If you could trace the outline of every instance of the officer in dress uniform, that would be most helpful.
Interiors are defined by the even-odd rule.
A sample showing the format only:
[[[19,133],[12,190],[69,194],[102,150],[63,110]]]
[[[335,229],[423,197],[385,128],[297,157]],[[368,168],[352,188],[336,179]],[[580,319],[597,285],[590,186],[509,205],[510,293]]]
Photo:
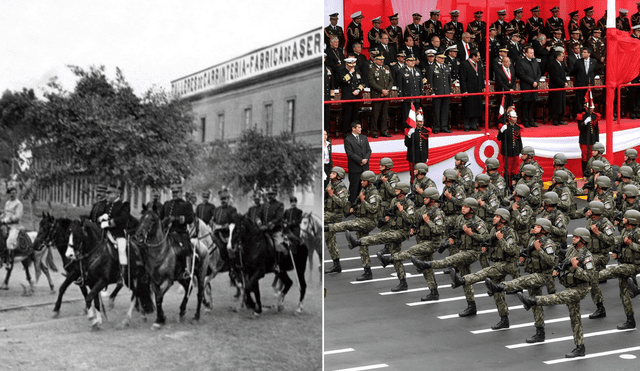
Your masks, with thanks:
[[[215,206],[209,202],[210,192],[205,190],[201,195],[203,202],[196,207],[196,216],[203,221],[208,225],[209,225],[215,209]]]
[[[497,12],[498,16],[498,20],[491,24],[490,28],[494,28],[496,31],[496,38],[500,45],[506,45],[508,41],[507,32],[508,24],[505,20],[507,12],[505,8]]]
[[[590,38],[594,29],[596,29],[596,22],[594,18],[592,18],[593,14],[593,6],[584,9],[585,15],[579,22],[581,32],[584,39]]]
[[[556,6],[551,9],[552,17],[548,18],[545,23],[545,29],[547,38],[550,39],[554,36],[554,31],[558,30],[561,31],[561,38],[563,39],[565,38],[564,23],[563,19],[558,17],[559,13],[559,8],[560,7]]]
[[[523,14],[523,8],[521,7],[514,10],[514,18],[508,23],[511,28],[510,34],[508,30],[507,35],[511,35],[515,34],[523,35],[527,35],[526,28],[526,23],[522,20]],[[524,37],[522,37],[522,40],[518,42],[524,43]]]
[[[257,191],[254,191],[253,197],[254,205],[249,208],[247,212],[246,216],[257,225],[260,225],[261,222],[259,218],[260,211],[262,206],[261,202],[261,198],[262,198],[261,192],[256,190]]]
[[[9,185],[7,192],[10,198],[6,201],[3,213],[0,216],[0,221],[5,224],[6,224],[9,229],[8,235],[6,239],[6,246],[5,263],[10,266],[13,259],[13,251],[17,248],[19,231],[23,228],[21,224],[21,219],[23,215],[23,204],[17,197],[17,190],[15,186]],[[0,251],[0,253],[5,253],[4,251]]]
[[[359,99],[361,91],[365,88],[361,74],[356,69],[356,58],[345,58],[346,68],[343,68],[338,71],[338,81],[342,94],[341,100],[350,100]],[[351,123],[357,120],[358,112],[358,103],[342,103],[342,111],[343,133],[346,137],[351,130]]]
[[[333,35],[339,38],[339,45],[338,43],[339,48],[344,48],[345,44],[345,40],[343,28],[341,26],[337,25],[339,17],[339,13],[334,13],[329,15],[330,19],[330,25],[324,28],[324,41],[327,49],[330,47],[330,41]]]
[[[485,53],[485,49],[486,26],[486,22],[482,21],[483,11],[476,11],[474,14],[474,21],[469,23],[467,26],[466,32],[468,32],[475,37],[475,48],[479,51],[481,55],[483,60],[486,58]]]
[[[122,283],[125,276],[128,262],[127,255],[127,242],[125,234],[126,227],[130,212],[130,202],[122,201],[120,197],[121,191],[115,184],[110,184],[107,191],[107,203],[103,214],[98,218],[99,226],[114,238],[118,252],[118,258],[120,265],[120,276],[117,282]]]
[[[283,233],[284,219],[284,204],[276,199],[277,191],[277,187],[271,187],[267,192],[268,201],[262,207],[260,218],[263,222],[259,229],[268,234],[273,240],[274,246],[276,251],[286,255],[288,254],[288,248],[285,244]]]
[[[454,42],[460,40],[463,32],[464,32],[464,27],[462,23],[458,21],[459,16],[460,12],[459,10],[453,10],[449,12],[451,17],[451,21],[445,24],[443,28],[445,32],[449,30],[453,30],[454,32],[452,36],[454,38]]]
[[[361,22],[363,18],[361,11],[357,11],[351,15],[352,21],[348,26],[346,32],[347,30],[347,40],[346,51],[353,51],[353,44],[357,42],[357,43],[363,44],[363,36],[364,38]]]
[[[426,74],[427,81],[431,84],[431,95],[447,95],[451,94],[452,82],[452,78],[451,67],[445,63],[445,54],[438,54],[436,57],[436,63],[430,66]],[[434,118],[432,126],[434,135],[441,131],[446,132],[451,132],[448,128],[450,98],[446,97],[432,98]]]
[[[381,41],[381,37],[384,32],[384,30],[380,28],[381,24],[381,17],[379,16],[372,19],[372,29],[368,32],[367,39],[369,43],[369,48],[371,48],[379,46]]]
[[[175,183],[171,185],[172,199],[168,201],[164,204],[159,216],[163,222],[170,222],[170,232],[178,242],[181,248],[177,254],[178,262],[184,269],[183,279],[190,277],[190,269],[191,259],[188,258],[192,252],[192,248],[188,231],[186,227],[194,221],[194,214],[193,209],[190,203],[181,198],[183,188],[180,183]]]
[[[398,52],[404,45],[404,40],[402,28],[398,24],[399,19],[398,16],[398,12],[393,15],[389,16],[389,18],[391,25],[386,28],[385,30],[389,37],[389,45],[393,45]]]
[[[398,71],[396,78],[395,85],[398,89],[398,96],[401,97],[422,96],[424,93],[424,86],[426,83],[426,79],[421,72],[419,68],[415,68],[416,58],[414,55],[408,55],[406,59],[406,66]],[[413,102],[414,109],[418,112],[421,100],[419,99],[407,99],[402,101],[403,123],[405,123],[411,109],[411,105]]]
[[[631,31],[631,27],[628,17],[627,19],[628,10],[623,8],[619,9],[619,15],[616,19],[616,27],[617,29],[622,31],[629,32]]]
[[[228,225],[232,223],[236,220],[237,214],[237,209],[230,204],[230,194],[227,188],[225,186],[217,193],[220,200],[220,206],[215,208],[213,215],[210,221],[210,225],[214,231],[212,239],[219,248],[221,258],[224,263],[222,270],[226,270],[227,264],[231,263],[232,257],[228,256],[226,247],[229,236],[229,232]],[[262,221],[262,226],[266,223],[261,214],[257,217]]]
[[[422,17],[420,13],[415,13],[412,15],[413,23],[409,24],[405,27],[404,34],[405,38],[410,36],[413,40],[414,44],[414,48],[417,48],[417,50],[413,50],[414,54],[418,55],[421,54],[422,46],[421,42],[424,38],[423,33],[423,29],[420,24],[420,21]]]
[[[297,197],[293,196],[290,199],[290,208],[284,211],[283,220],[284,230],[285,232],[290,231],[295,237],[300,238],[300,224],[302,221],[302,210],[297,207]]]
[[[374,59],[374,63],[369,67],[368,74],[368,78],[371,89],[371,98],[388,98],[394,84],[390,67],[384,64],[385,57],[382,55],[377,55]],[[379,133],[385,137],[391,137],[388,131],[389,105],[389,101],[372,102],[373,108],[373,119],[371,127],[373,134],[373,138],[377,138]]]
[[[539,17],[540,7],[536,6],[530,10],[532,13],[532,17],[528,19],[526,25],[528,38],[527,39],[529,44],[533,43],[533,41],[537,38],[539,33],[543,33],[545,32],[543,19]]]
[[[93,223],[98,224],[98,217],[105,213],[105,208],[107,201],[105,196],[107,189],[107,185],[103,184],[96,185],[96,201],[92,207],[90,214],[90,219]],[[161,209],[156,209],[159,210]]]
[[[160,213],[163,207],[163,203],[160,200],[160,191],[155,188],[151,190],[151,194],[152,200],[147,203],[146,208],[149,210],[155,210],[156,213]]]
[[[423,44],[423,50],[431,47],[429,43],[434,35],[435,36],[442,37],[443,26],[440,20],[439,22],[440,14],[440,10],[431,10],[430,13],[430,18],[422,24],[423,30],[424,40],[422,40]]]

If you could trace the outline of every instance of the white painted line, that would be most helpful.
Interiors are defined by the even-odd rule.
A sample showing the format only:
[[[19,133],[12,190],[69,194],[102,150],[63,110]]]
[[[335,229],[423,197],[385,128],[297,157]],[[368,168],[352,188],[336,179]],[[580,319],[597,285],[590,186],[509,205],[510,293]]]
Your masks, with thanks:
[[[343,353],[355,351],[353,348],[344,348],[346,349],[341,349],[329,351],[325,351],[324,354],[325,355],[330,355]]]
[[[361,257],[359,256],[355,256],[357,257],[341,258],[340,259],[341,263],[343,261],[360,260],[361,260]],[[331,263],[334,261],[332,260],[324,260],[324,263]],[[370,255],[370,257],[371,259],[376,258],[376,255]]]
[[[349,283],[354,284],[358,284],[369,283],[385,281],[394,280],[398,280],[397,275],[395,271],[391,274],[393,275],[392,277],[380,278],[364,281],[352,281]],[[421,274],[412,274],[408,272],[406,272],[406,279],[420,277],[424,279],[424,276]],[[444,274],[441,272],[437,272],[434,274]],[[362,271],[362,267],[358,270]]]
[[[437,301],[414,302],[406,303],[406,305],[411,306],[415,306],[433,304],[445,302],[458,301],[466,300],[466,296],[458,296],[460,297],[456,297],[441,299]],[[488,297],[488,294],[478,294],[474,297],[476,298],[483,297]]]
[[[424,287],[416,288],[398,292],[386,292],[378,293],[383,296],[388,295],[402,294],[421,291],[425,291],[429,289],[427,285]],[[450,284],[446,284],[438,287],[440,290],[448,288],[450,289],[451,288]],[[474,284],[475,285],[484,284],[484,280],[483,282],[479,282]],[[462,289],[462,285],[458,288]]]
[[[360,371],[376,369],[390,367],[386,364],[374,364],[376,365],[363,366],[351,368],[336,370],[334,371]]]
[[[378,265],[372,265],[371,268],[373,270],[386,269],[390,269],[395,270],[393,264],[390,264],[386,266],[388,267],[383,268],[382,266]],[[363,268],[361,266],[360,268],[348,269],[344,269],[343,268],[342,273],[356,272],[363,272]],[[404,263],[403,266],[406,267],[411,267],[415,268],[415,266],[411,263]],[[443,274],[442,272],[438,272],[441,274]],[[437,271],[436,274],[438,274],[438,273]]]
[[[640,350],[640,346],[635,346],[637,347],[633,347],[603,352],[590,354],[587,354],[583,357],[569,358],[555,359],[557,360],[544,361],[545,364],[554,364],[567,362],[587,359],[600,357],[614,354],[618,354],[627,352],[631,352]]]
[[[452,315],[439,316],[436,318],[441,319],[446,319],[459,318],[459,314],[450,314]],[[489,309],[491,310],[487,310],[477,311],[477,314],[483,314],[496,313],[499,311],[496,309]],[[520,306],[508,307],[509,310],[524,309],[523,305],[518,305]]]
[[[543,342],[533,343],[522,343],[510,345],[507,345],[506,348],[511,349],[521,348],[526,347],[540,345],[555,343],[557,342],[573,340],[573,335],[570,336],[560,337],[559,338],[547,339]],[[590,333],[585,333],[583,336],[584,338],[598,336],[606,335],[616,333],[631,331],[636,329],[632,329],[620,330],[615,329],[613,330],[608,330]]]
[[[529,322],[527,323],[512,325],[507,329],[501,329],[504,330],[508,330],[527,327],[536,325],[535,324],[535,322]],[[569,317],[564,317],[560,318],[552,319],[549,320],[545,319],[545,324],[546,324],[559,322],[571,320],[570,319]],[[470,332],[473,334],[481,334],[485,333],[496,332],[496,330],[493,330],[489,328],[490,329],[485,329],[473,331]],[[590,315],[586,314],[585,314],[580,316],[582,317],[580,318],[584,319],[588,317]]]

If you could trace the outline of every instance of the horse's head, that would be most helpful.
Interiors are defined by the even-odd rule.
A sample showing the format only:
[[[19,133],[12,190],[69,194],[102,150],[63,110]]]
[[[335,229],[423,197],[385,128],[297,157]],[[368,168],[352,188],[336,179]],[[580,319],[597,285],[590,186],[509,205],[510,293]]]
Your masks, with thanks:
[[[321,232],[320,223],[311,212],[307,213],[304,213],[300,225],[300,237],[304,240],[317,237]]]
[[[138,227],[135,234],[135,239],[139,242],[145,244],[149,237],[153,236],[157,233],[160,228],[160,219],[157,213],[152,209],[145,209],[142,214],[140,218]]]
[[[39,223],[38,231],[36,237],[34,241],[34,247],[38,250],[44,245],[52,245],[55,239],[56,224],[56,220],[53,216],[48,213],[42,213],[42,218]]]
[[[85,219],[76,219],[71,222],[69,226],[69,238],[67,248],[65,255],[69,260],[81,259],[88,252],[90,248],[92,233],[97,233],[91,229],[94,227],[89,225],[91,222]]]

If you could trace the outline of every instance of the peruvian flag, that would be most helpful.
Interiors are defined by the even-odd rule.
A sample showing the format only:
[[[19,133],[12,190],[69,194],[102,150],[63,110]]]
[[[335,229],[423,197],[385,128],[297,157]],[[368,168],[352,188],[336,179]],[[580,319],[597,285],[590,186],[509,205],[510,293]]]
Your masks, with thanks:
[[[593,106],[593,98],[592,93],[590,89],[587,89],[587,91],[585,94],[585,102],[589,104],[588,105],[590,108],[592,104]]]
[[[412,101],[411,105],[411,109],[408,116],[406,123],[409,127],[405,128],[405,135],[410,137],[413,132],[415,131],[416,123],[416,113],[415,108]]]
[[[504,115],[505,111],[504,105],[505,97],[503,94],[501,104],[499,110],[499,117],[497,118],[501,118]]]

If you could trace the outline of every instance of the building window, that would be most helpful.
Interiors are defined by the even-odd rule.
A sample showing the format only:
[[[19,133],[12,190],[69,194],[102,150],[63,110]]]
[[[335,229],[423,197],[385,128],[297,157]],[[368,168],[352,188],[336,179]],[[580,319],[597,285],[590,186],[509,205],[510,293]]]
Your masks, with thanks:
[[[285,123],[285,127],[290,129],[292,133],[294,133],[295,125],[294,119],[295,109],[295,99],[290,99],[286,101],[286,109],[285,116],[286,120]]]
[[[218,113],[218,139],[220,140],[224,140],[224,132],[225,118],[224,113],[220,113],[219,115]]]
[[[244,124],[244,129],[249,129],[251,128],[252,114],[252,110],[250,107],[244,109],[244,120],[243,118]]]
[[[265,109],[265,114],[266,134],[269,135],[269,136],[273,134],[273,105],[272,103],[268,103],[264,105]]]
[[[202,117],[201,120],[201,142],[203,142],[204,143],[206,139],[206,117]]]

